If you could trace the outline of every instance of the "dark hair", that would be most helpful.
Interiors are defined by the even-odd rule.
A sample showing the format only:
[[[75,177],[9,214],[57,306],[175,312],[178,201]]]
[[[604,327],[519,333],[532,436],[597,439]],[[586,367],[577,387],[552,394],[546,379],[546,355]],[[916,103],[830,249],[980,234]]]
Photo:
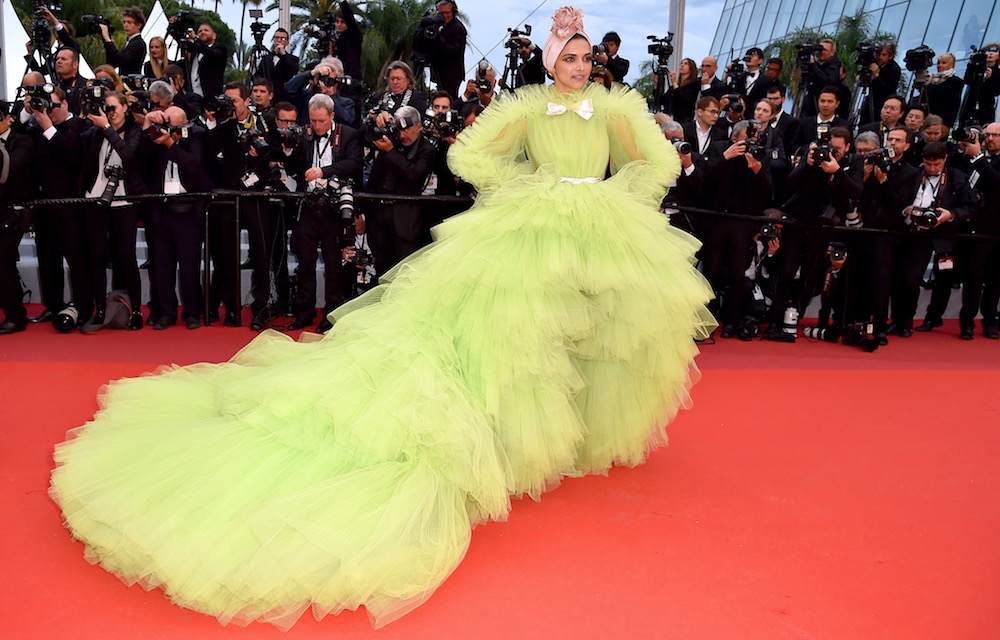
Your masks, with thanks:
[[[184,80],[184,72],[182,68],[176,64],[172,63],[165,66],[163,70],[163,74],[166,75],[177,76],[180,80]]]
[[[888,49],[890,53],[890,58],[895,58],[897,51],[895,42],[883,42],[878,45],[880,53],[884,49]]]
[[[906,114],[913,110],[917,110],[922,112],[926,117],[928,114],[927,108],[923,105],[915,103],[911,103],[907,104],[904,104],[903,113]]]
[[[431,105],[436,100],[440,98],[447,98],[451,104],[453,101],[451,94],[445,90],[437,90],[431,97]]]
[[[463,105],[460,111],[460,115],[463,120],[473,113],[477,116],[485,110],[484,106],[477,102],[470,102]]]
[[[240,95],[241,99],[245,100],[250,97],[250,91],[248,87],[243,82],[235,81],[226,84],[224,88],[224,92],[231,90],[238,90]]]
[[[260,86],[264,86],[268,92],[273,93],[274,89],[273,83],[268,78],[260,77],[256,77],[252,82],[252,87]]]
[[[67,46],[58,47],[57,54],[63,51],[69,51],[72,55],[75,62],[79,63],[80,59],[80,55],[79,52],[72,48]]]
[[[772,64],[778,64],[779,68],[783,69],[783,62],[781,58],[775,57],[767,59],[765,65]]]
[[[289,31],[281,27],[280,27],[275,30],[275,35],[279,32],[283,32],[286,36],[286,37],[290,36]]]
[[[713,105],[718,108],[720,103],[715,97],[711,96],[704,96],[697,101],[696,106],[696,110],[704,110]]]
[[[945,159],[948,154],[947,144],[942,141],[936,141],[927,144],[922,153],[923,160],[938,160]]]
[[[913,132],[908,129],[905,126],[897,125],[891,128],[889,132],[896,131],[902,131],[906,137],[906,142],[911,145],[913,141]]]
[[[901,111],[906,104],[905,98],[897,94],[893,94],[886,97],[883,101],[883,105],[890,100],[899,100]]]
[[[140,26],[145,25],[146,19],[142,10],[137,6],[134,5],[130,7],[122,10],[122,17],[130,17]]]
[[[826,94],[832,94],[836,97],[838,102],[840,101],[839,91],[836,86],[830,85],[826,85],[819,93],[819,95]]]
[[[772,92],[779,92],[782,97],[783,98],[787,97],[787,87],[783,83],[779,82],[774,82],[768,86],[765,95]]]
[[[601,41],[604,42],[613,42],[620,47],[621,40],[620,36],[614,31],[610,31],[604,35]]]
[[[276,115],[278,111],[291,111],[297,114],[297,109],[295,105],[290,102],[286,101],[282,101],[274,105],[274,111]]]
[[[844,140],[849,144],[850,144],[852,137],[851,131],[847,127],[834,127],[830,130],[830,134],[831,138],[838,138]]]
[[[754,55],[754,53],[757,57],[764,58],[763,50],[758,47],[752,47],[747,50],[745,55]]]

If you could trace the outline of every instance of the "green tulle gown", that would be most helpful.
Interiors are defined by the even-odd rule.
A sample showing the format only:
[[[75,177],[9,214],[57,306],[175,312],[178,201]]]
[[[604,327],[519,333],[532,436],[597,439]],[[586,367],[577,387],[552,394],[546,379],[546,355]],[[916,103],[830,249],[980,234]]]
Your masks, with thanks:
[[[459,139],[449,154],[454,171],[481,189],[473,209],[436,227],[434,244],[401,264],[374,290],[335,312],[335,328],[319,341],[296,342],[276,332],[264,332],[226,363],[162,368],[154,374],[113,382],[102,391],[100,412],[55,448],[51,493],[74,536],[86,545],[86,557],[131,584],[162,588],[175,604],[216,616],[222,623],[264,620],[286,629],[310,606],[316,617],[363,605],[379,626],[421,604],[463,559],[475,524],[507,517],[513,495],[537,497],[567,476],[604,472],[614,464],[636,465],[667,438],[663,427],[688,400],[697,338],[711,327],[709,287],[692,266],[697,241],[669,226],[656,207],[666,184],[680,172],[678,159],[634,92],[591,87],[569,97],[538,86],[497,101]],[[572,109],[585,98],[593,101],[593,116],[586,120]],[[547,115],[549,102],[569,107],[565,114]],[[603,181],[609,158],[614,176]]]

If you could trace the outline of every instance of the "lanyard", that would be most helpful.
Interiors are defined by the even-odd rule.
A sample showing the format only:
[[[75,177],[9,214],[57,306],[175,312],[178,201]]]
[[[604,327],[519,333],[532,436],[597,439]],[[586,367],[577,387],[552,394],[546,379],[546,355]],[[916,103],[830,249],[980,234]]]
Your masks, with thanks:
[[[939,200],[939,195],[942,187],[946,185],[947,181],[947,172],[943,170],[939,177],[938,182],[936,186],[931,183],[930,178],[924,170],[921,179],[921,191],[924,187],[924,185],[930,185],[931,189],[931,206],[936,207]]]
[[[314,167],[321,167],[322,160],[323,156],[329,148],[332,142],[334,150],[339,149],[340,129],[340,125],[335,125],[333,132],[328,134],[327,136],[324,136],[326,144],[321,148],[318,139],[314,139]]]

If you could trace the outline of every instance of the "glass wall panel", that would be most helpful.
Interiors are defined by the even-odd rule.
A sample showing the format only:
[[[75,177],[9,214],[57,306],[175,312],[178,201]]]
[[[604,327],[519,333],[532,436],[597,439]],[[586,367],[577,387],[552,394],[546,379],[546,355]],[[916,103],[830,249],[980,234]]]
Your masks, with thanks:
[[[740,18],[740,22],[736,25],[735,35],[732,47],[737,51],[737,57],[742,57],[742,52],[746,47],[746,41],[750,19],[753,11],[754,3],[751,1],[744,4],[742,8],[742,13]]]
[[[765,7],[768,3],[767,0],[759,0],[754,4],[750,5],[750,17],[748,21],[748,26],[744,49],[754,46],[758,46],[762,48],[768,41],[767,36],[762,36],[761,31],[762,22],[765,12]]]
[[[806,17],[810,3],[809,0],[797,0],[792,9],[791,15],[788,26],[788,31],[792,31],[805,25],[805,17]]]
[[[726,10],[722,12],[713,42],[709,51],[720,51],[731,14],[731,10]]]
[[[994,0],[966,0],[959,18],[952,46],[955,49],[960,48],[967,51],[970,46],[981,46],[988,25],[995,5]]]
[[[741,8],[735,8],[732,12],[726,32],[726,34],[721,41],[719,51],[728,51],[732,45],[732,38],[739,15],[741,12]]]
[[[984,39],[984,43],[1000,42],[1000,10],[994,9],[992,17]]]
[[[885,9],[877,30],[879,32],[891,34],[898,34],[907,10],[907,3],[901,3]]]
[[[805,22],[806,26],[814,27],[819,25],[826,20],[824,20],[826,5],[827,4],[826,0],[812,0]]]
[[[772,35],[772,40],[783,36],[789,31],[788,26],[788,22],[791,15],[792,9],[797,0],[781,0],[781,5],[775,20],[775,26]]]
[[[955,17],[958,3],[954,0],[937,0],[928,24],[930,24],[923,41],[937,53],[952,51],[958,56],[960,52],[950,48],[954,31]]]
[[[897,44],[898,52],[902,55],[907,50],[918,46],[923,43],[933,5],[932,1],[918,1],[910,2],[903,26],[899,33]]]
[[[842,15],[852,16],[860,9],[864,7],[864,0],[846,0],[844,8]]]
[[[845,5],[845,0],[829,0],[829,1],[822,17],[821,22],[824,24],[831,22],[835,23],[843,13]]]
[[[781,4],[780,0],[762,0],[764,4],[763,16],[760,28],[760,37],[762,42],[770,42],[773,38],[774,29],[777,13]],[[780,36],[782,32],[777,33]]]
[[[864,7],[866,11],[874,11],[878,9],[884,8],[886,4],[886,0],[865,0],[865,5]]]

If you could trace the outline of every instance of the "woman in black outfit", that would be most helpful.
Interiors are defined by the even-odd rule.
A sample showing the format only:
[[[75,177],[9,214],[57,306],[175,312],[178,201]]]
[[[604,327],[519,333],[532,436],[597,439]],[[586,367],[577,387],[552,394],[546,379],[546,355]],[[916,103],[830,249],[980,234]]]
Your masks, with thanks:
[[[693,121],[695,113],[695,107],[700,89],[699,74],[700,70],[695,61],[689,58],[685,58],[681,62],[679,69],[679,75],[671,72],[671,113],[675,120],[679,122]]]
[[[87,117],[96,125],[84,133],[85,157],[81,178],[81,187],[87,197],[96,199],[84,206],[84,232],[89,260],[89,274],[96,312],[82,330],[88,332],[99,330],[104,323],[107,288],[108,237],[110,232],[112,250],[113,280],[115,287],[127,290],[133,311],[129,329],[142,329],[143,322],[139,307],[141,300],[141,288],[136,256],[136,238],[138,222],[138,208],[127,201],[101,202],[97,199],[107,194],[110,175],[119,173],[119,184],[113,196],[136,195],[147,191],[139,172],[126,168],[135,167],[142,130],[129,115],[126,98],[118,93],[109,93],[106,98],[104,111]]]

